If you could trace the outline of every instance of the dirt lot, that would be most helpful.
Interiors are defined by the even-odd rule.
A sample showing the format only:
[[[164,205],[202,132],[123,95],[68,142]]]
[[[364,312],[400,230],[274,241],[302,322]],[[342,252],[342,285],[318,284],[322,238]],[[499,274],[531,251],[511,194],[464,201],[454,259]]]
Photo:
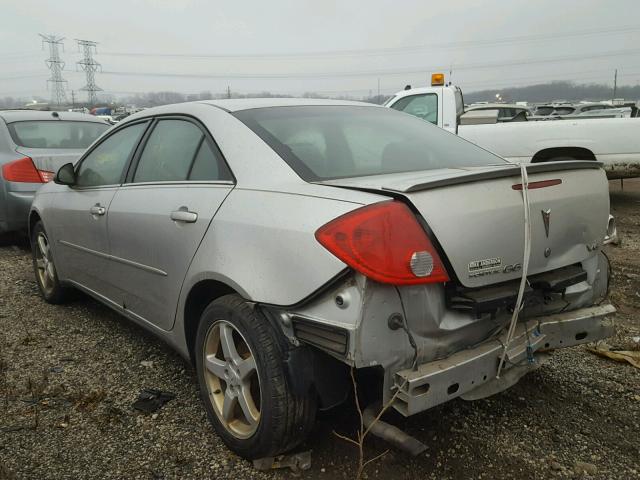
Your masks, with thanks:
[[[249,463],[230,453],[212,432],[200,403],[193,369],[161,342],[94,301],[84,297],[67,306],[51,306],[41,301],[32,275],[29,251],[18,246],[0,248],[0,478],[43,479],[80,478],[289,478],[290,472],[257,473]],[[593,355],[582,346],[557,352],[550,363],[507,392],[486,400],[469,403],[457,400],[407,420],[393,414],[388,419],[429,445],[426,453],[416,458],[392,451],[368,467],[367,478],[489,478],[592,478],[621,479],[640,478],[640,370]],[[619,308],[617,336],[609,342],[616,346],[630,346],[632,336],[640,335],[640,181],[627,181],[623,192],[616,181],[611,183],[612,212],[616,215],[623,242],[621,246],[608,248],[614,270],[611,300]],[[354,448],[332,435],[333,430],[352,435],[357,424],[354,408],[349,406],[320,415],[316,429],[303,449],[312,449],[312,467],[302,478],[353,478],[357,456]],[[177,395],[153,417],[139,413],[130,407],[142,388],[159,388]],[[365,447],[367,458],[385,451],[385,443],[371,438]]]

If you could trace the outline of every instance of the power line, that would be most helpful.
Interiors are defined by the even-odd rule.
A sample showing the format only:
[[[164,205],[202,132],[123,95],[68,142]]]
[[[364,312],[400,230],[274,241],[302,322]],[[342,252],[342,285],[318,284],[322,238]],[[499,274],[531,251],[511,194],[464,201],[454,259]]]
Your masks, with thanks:
[[[632,49],[575,55],[571,55],[504,62],[491,62],[429,66],[422,66],[416,70],[416,67],[344,72],[306,72],[274,73],[205,73],[201,74],[156,72],[106,71],[102,72],[107,75],[126,76],[155,77],[197,78],[208,79],[238,79],[245,78],[252,79],[257,78],[266,79],[325,78],[353,77],[417,74],[423,74],[430,71],[444,71],[450,68],[454,70],[464,70],[481,69],[538,64],[565,62],[625,55],[640,55],[640,49]]]
[[[28,72],[26,73],[21,73],[17,75],[6,76],[0,77],[0,81],[6,80],[10,80],[28,78],[42,78],[48,76],[45,74],[33,72]]]
[[[51,100],[52,104],[59,105],[66,103],[66,91],[65,93],[66,81],[62,77],[62,71],[66,63],[60,59],[58,47],[62,46],[64,50],[64,37],[53,35],[48,35],[38,34],[42,37],[43,45],[48,43],[49,53],[49,58],[44,62],[51,72],[51,76],[47,81],[47,85],[52,84],[51,95]]]
[[[101,64],[96,61],[93,57],[93,55],[96,51],[97,42],[86,40],[75,39],[79,48],[83,54],[83,58],[79,61],[77,63],[85,73],[86,77],[86,85],[79,90],[88,91],[88,103],[93,104],[97,103],[97,99],[96,92],[102,91],[102,88],[98,87],[95,82],[95,72],[99,69],[101,69]]]
[[[590,29],[578,31],[557,33],[552,35],[545,34],[522,35],[489,40],[476,40],[416,45],[371,49],[334,50],[303,52],[269,53],[223,54],[160,53],[128,52],[102,52],[102,55],[126,57],[188,58],[197,59],[272,58],[298,58],[303,57],[307,59],[316,58],[336,57],[393,55],[415,53],[416,51],[499,46],[546,41],[556,41],[563,38],[569,38],[627,33],[640,31],[640,27],[635,25],[618,26],[601,29]]]

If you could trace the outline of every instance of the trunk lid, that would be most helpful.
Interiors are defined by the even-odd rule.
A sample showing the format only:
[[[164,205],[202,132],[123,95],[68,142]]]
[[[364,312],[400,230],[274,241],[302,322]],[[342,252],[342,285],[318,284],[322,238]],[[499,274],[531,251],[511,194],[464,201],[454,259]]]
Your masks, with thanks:
[[[513,188],[521,182],[519,166],[493,167],[458,170],[447,169],[427,172],[414,172],[412,181],[407,174],[387,175],[355,179],[333,180],[323,183],[351,188],[394,192],[407,198],[422,215],[445,254],[458,280],[466,287],[478,287],[520,278],[524,247],[524,218],[522,192]],[[531,252],[529,276],[580,262],[591,256],[604,239],[609,211],[608,186],[604,172],[593,162],[558,162],[551,164],[532,165],[528,167],[530,190]],[[532,183],[555,179],[555,185],[532,189]]]
[[[85,149],[54,149],[32,148],[22,147],[20,146],[15,149],[20,155],[30,157],[33,161],[37,169],[40,170],[56,173],[61,166],[67,163],[75,163],[83,153]]]

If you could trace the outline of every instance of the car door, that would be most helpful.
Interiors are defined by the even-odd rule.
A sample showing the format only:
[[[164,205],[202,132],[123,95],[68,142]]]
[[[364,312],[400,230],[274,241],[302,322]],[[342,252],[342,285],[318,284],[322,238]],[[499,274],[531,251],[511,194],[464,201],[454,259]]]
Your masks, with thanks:
[[[161,117],[156,119],[135,160],[126,182],[119,188],[110,205],[108,223],[112,262],[111,275],[118,284],[124,309],[134,317],[166,330],[171,329],[182,284],[190,263],[214,215],[234,185],[231,173],[213,139],[202,125],[190,118],[178,117]]]
[[[76,168],[76,183],[65,191],[57,195],[54,204],[55,220],[52,224],[54,231],[58,268],[64,278],[70,280],[83,287],[108,299],[112,299],[114,295],[113,288],[109,283],[107,274],[110,262],[107,226],[108,208],[119,185],[124,179],[126,168],[149,122],[133,124],[117,130],[105,138],[80,160]]]

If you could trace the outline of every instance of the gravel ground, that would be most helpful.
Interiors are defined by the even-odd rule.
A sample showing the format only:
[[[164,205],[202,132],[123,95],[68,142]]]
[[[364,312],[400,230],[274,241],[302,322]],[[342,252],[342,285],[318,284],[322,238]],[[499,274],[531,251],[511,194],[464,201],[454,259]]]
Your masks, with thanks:
[[[66,306],[50,306],[40,299],[32,273],[29,252],[23,246],[0,247],[0,478],[40,479],[125,478],[155,479],[184,478],[290,478],[289,471],[257,472],[248,463],[228,451],[210,428],[200,403],[193,369],[161,342],[86,296]],[[428,445],[427,452],[416,459],[392,450],[367,468],[367,478],[455,479],[460,478],[590,478],[623,479],[640,478],[640,369],[595,356],[583,346],[558,351],[548,364],[505,393],[473,403],[456,400],[407,420],[392,412],[388,419]],[[623,192],[615,181],[611,183],[612,206],[623,240],[622,246],[607,248],[615,269],[610,297],[619,310],[617,335],[609,343],[627,348],[640,331],[640,181],[627,181]],[[355,449],[332,435],[332,429],[352,436],[358,423],[354,408],[350,405],[319,415],[316,429],[303,449],[312,449],[312,469],[300,475],[305,478],[353,478],[357,459]],[[143,388],[155,388],[174,393],[176,397],[151,417],[133,410],[131,405]],[[386,445],[377,439],[369,439],[364,450],[368,459],[385,451]]]

